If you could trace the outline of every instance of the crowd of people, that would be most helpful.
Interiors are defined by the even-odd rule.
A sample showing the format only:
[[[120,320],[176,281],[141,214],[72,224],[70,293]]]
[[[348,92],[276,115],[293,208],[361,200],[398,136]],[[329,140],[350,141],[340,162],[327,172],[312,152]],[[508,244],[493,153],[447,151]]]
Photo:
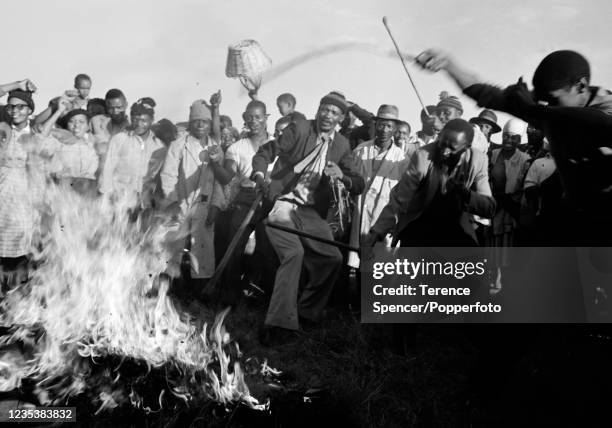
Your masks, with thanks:
[[[522,81],[505,89],[486,84],[444,52],[429,49],[417,57],[417,64],[434,72],[444,69],[466,95],[485,108],[478,116],[465,121],[460,99],[443,91],[438,102],[422,109],[419,129],[416,133],[394,105],[384,104],[373,114],[335,90],[323,95],[313,120],[295,110],[296,98],[287,92],[276,98],[281,117],[269,134],[268,108],[253,91],[244,110],[241,130],[222,112],[221,92],[190,105],[187,122],[155,121],[155,100],[145,96],[129,106],[122,90],[110,88],[103,99],[89,97],[93,79],[82,73],[74,78],[74,89],[52,100],[44,110],[35,116],[34,83],[27,79],[0,86],[0,96],[8,95],[0,117],[0,258],[5,288],[27,281],[29,256],[38,228],[37,204],[43,197],[45,183],[54,182],[87,198],[130,198],[134,218],[152,211],[179,219],[190,233],[184,247],[198,263],[186,263],[181,275],[188,292],[198,298],[224,256],[229,259],[222,276],[220,300],[232,304],[252,293],[268,295],[269,302],[260,340],[265,344],[282,343],[291,331],[316,326],[323,318],[334,286],[343,286],[360,271],[359,248],[377,245],[413,247],[432,246],[495,247],[495,270],[490,277],[491,294],[504,288],[504,270],[512,263],[504,249],[514,246],[594,245],[612,242],[612,168],[612,93],[590,85],[590,66],[583,56],[573,51],[556,51],[544,58],[534,73],[532,93]],[[497,110],[514,116],[504,124],[498,123]],[[501,132],[501,144],[492,143],[491,136]]]

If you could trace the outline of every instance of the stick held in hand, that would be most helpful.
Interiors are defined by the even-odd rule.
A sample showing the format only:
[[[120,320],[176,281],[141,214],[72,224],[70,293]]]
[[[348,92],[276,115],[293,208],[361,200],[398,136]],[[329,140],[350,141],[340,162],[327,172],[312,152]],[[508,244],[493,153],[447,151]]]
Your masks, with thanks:
[[[406,72],[417,97],[424,110],[429,117],[430,114],[427,108],[423,102],[418,91],[409,71],[404,58],[396,41],[394,37],[391,32],[388,22],[386,15],[383,19],[383,23],[396,49],[398,55]]]

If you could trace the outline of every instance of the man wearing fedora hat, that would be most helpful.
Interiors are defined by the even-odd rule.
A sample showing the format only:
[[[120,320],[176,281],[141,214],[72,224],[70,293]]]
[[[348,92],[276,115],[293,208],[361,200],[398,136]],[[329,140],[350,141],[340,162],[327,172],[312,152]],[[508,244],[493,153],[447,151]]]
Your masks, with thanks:
[[[381,105],[377,112],[375,124],[375,138],[360,144],[354,151],[354,156],[362,162],[362,173],[366,186],[363,193],[355,197],[355,209],[351,226],[350,245],[354,247],[359,247],[376,221],[382,210],[388,202],[391,190],[398,182],[408,166],[405,151],[394,143],[394,136],[400,122],[398,108],[393,105]],[[360,261],[357,252],[350,252],[348,262],[352,268],[359,268]]]
[[[478,116],[470,119],[469,122],[478,126],[487,139],[490,141],[490,137],[495,134],[501,132],[501,127],[497,123],[497,117],[493,110],[485,109],[480,112]]]
[[[491,136],[497,133],[501,132],[501,128],[497,122],[497,117],[493,110],[485,109],[480,112],[478,116],[470,119],[469,122],[477,126],[486,138],[489,145],[489,152],[495,149],[501,148],[501,145],[493,143],[491,140]]]

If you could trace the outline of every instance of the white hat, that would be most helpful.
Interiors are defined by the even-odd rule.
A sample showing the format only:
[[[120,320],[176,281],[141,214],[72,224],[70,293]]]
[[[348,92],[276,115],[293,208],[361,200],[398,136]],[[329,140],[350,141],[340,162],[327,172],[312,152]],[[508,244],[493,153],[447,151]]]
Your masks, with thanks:
[[[527,144],[526,132],[527,128],[527,123],[519,119],[513,118],[506,122],[503,128],[503,134],[516,135],[521,136],[521,140],[520,144]]]

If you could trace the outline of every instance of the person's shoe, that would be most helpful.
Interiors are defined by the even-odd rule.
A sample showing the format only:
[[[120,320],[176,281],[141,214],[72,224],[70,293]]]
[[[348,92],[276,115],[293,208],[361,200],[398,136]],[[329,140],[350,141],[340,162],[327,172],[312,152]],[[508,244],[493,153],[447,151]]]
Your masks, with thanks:
[[[262,346],[267,347],[273,347],[285,344],[292,340],[294,336],[293,331],[286,329],[274,326],[264,326],[259,333],[259,341]]]

